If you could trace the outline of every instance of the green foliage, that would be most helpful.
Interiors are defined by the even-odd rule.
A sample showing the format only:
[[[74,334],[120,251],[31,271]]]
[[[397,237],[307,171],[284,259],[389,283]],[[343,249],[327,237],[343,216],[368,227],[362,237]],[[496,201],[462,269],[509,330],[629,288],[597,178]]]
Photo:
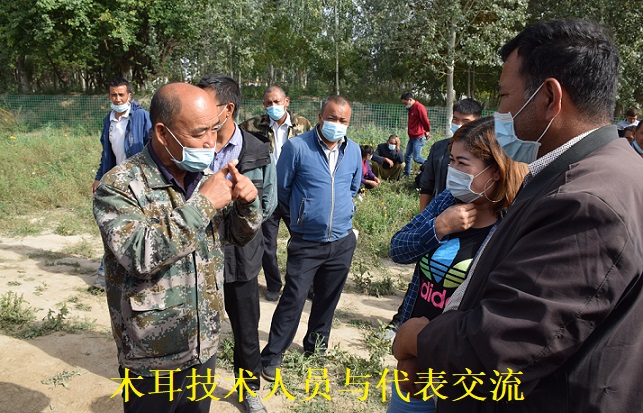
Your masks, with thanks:
[[[70,333],[76,333],[80,331],[87,331],[92,329],[95,325],[94,321],[84,320],[79,320],[75,318],[68,318],[69,310],[65,302],[63,304],[57,313],[53,309],[49,309],[48,313],[44,319],[38,323],[31,323],[19,332],[20,337],[29,339],[53,333],[59,331],[64,331]]]
[[[56,388],[57,384],[69,389],[69,380],[75,376],[85,375],[86,371],[78,370],[74,370],[70,372],[63,370],[63,371],[48,379],[40,381],[43,384],[49,385]]]
[[[88,232],[97,233],[91,209],[90,189],[100,156],[100,145],[97,139],[81,128],[77,129],[57,128],[46,127],[29,133],[18,133],[14,139],[0,139],[0,205],[5,205],[4,216],[13,218],[0,220],[0,231],[17,235],[31,235],[39,233],[51,225],[55,225],[52,229],[61,234],[66,235]],[[64,208],[65,212],[55,220],[51,219],[57,208]],[[43,211],[49,211],[45,217]]]
[[[22,294],[19,297],[17,293],[9,291],[0,296],[0,328],[7,330],[12,331],[34,321],[36,319],[35,310],[26,303]]]

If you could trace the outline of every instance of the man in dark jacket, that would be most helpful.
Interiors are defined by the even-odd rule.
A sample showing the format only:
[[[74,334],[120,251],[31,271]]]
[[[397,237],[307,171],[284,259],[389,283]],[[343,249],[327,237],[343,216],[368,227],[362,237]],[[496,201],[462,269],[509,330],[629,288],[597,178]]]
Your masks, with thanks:
[[[239,247],[229,244],[225,246],[224,283],[225,308],[231,323],[234,339],[234,369],[235,377],[239,376],[239,369],[243,369],[245,382],[251,391],[244,393],[242,403],[248,413],[268,413],[259,396],[261,367],[258,331],[260,313],[258,279],[264,247],[262,233],[258,232],[254,239],[243,247]],[[271,162],[269,140],[264,136],[244,131],[234,122],[241,103],[241,92],[237,83],[229,77],[219,74],[211,74],[203,77],[198,85],[213,97],[220,113],[217,113],[221,121],[217,136],[216,155],[211,169],[215,172],[232,160],[238,159],[237,169],[251,180],[257,189],[261,203],[264,220],[271,215],[277,203],[275,164]],[[251,373],[253,378],[246,377],[245,372]]]
[[[281,87],[274,85],[267,88],[263,96],[263,103],[266,114],[249,119],[240,124],[241,129],[254,133],[259,133],[268,137],[275,165],[279,158],[283,144],[289,139],[311,130],[312,126],[309,120],[304,117],[296,115],[288,110],[290,102],[289,98]],[[265,247],[262,264],[267,286],[266,297],[267,301],[277,301],[283,284],[277,260],[277,240],[280,221],[283,220],[286,226],[290,228],[290,221],[287,211],[284,211],[278,206],[272,215],[265,220],[262,229]]]
[[[387,142],[378,145],[372,157],[371,166],[374,174],[379,178],[389,180],[398,180],[402,172],[404,165],[404,160],[400,146],[400,141],[397,135],[394,134],[389,136]]]
[[[148,112],[142,108],[137,102],[131,101],[132,95],[129,82],[125,79],[118,77],[111,80],[108,86],[108,93],[111,110],[104,118],[101,136],[102,153],[100,163],[95,176],[95,180],[91,188],[92,195],[104,174],[128,158],[140,152],[149,140],[149,132],[152,126]],[[105,290],[104,260],[103,259],[97,272],[97,279],[92,287]]]
[[[446,189],[446,181],[447,171],[450,160],[448,145],[451,140],[447,138],[436,142],[431,146],[429,154],[424,164],[420,173],[416,178],[416,185],[420,190],[420,211],[424,210],[433,198]],[[482,111],[480,103],[472,99],[469,98],[458,101],[453,107],[453,114],[451,124],[451,133],[455,133],[461,126],[472,121],[480,118]]]
[[[411,372],[432,370],[449,383],[438,390],[437,412],[639,412],[643,404],[641,360],[643,356],[643,330],[640,323],[643,312],[643,220],[638,212],[643,209],[643,181],[630,177],[643,175],[643,162],[610,123],[615,103],[619,60],[617,48],[605,30],[596,23],[580,20],[559,20],[533,24],[499,50],[504,63],[499,83],[500,103],[495,126],[496,137],[506,153],[515,160],[528,163],[530,171],[517,198],[480,256],[473,263],[468,285],[461,284],[442,314],[430,321],[424,318],[411,319],[399,328],[394,346],[399,369]]]

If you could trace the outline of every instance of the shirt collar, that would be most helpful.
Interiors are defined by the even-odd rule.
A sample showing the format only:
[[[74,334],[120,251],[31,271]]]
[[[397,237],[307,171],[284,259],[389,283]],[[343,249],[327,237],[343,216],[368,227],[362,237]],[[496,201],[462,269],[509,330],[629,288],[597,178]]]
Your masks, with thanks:
[[[235,129],[232,136],[228,142],[224,147],[219,150],[219,152],[229,146],[229,145],[236,146],[242,145],[243,141],[242,134],[240,129],[236,123],[234,123],[235,127]]]
[[[340,139],[337,143],[337,144],[333,149],[329,148],[327,144],[322,138],[318,130],[317,124],[314,128],[315,132],[315,135],[322,146],[322,150],[323,149],[330,151],[337,150],[344,143],[346,138],[345,136]]]
[[[550,164],[561,155],[575,144],[599,128],[596,128],[585,132],[578,135],[559,147],[555,149],[544,155],[528,165],[528,167],[531,177],[535,176],[537,174]]]

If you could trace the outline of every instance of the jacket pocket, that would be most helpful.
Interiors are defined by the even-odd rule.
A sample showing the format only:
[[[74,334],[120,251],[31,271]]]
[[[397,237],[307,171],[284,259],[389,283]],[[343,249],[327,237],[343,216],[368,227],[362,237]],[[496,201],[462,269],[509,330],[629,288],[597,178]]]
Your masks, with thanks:
[[[195,327],[196,318],[192,317],[187,300],[185,289],[181,288],[172,288],[162,291],[154,291],[144,290],[129,298],[129,302],[131,310],[131,316],[126,321],[124,343],[124,349],[128,358],[144,358],[161,357],[188,351],[189,347],[189,338],[195,335],[190,333]]]
[[[304,219],[305,211],[305,207],[306,199],[305,197],[301,200],[298,213],[297,225],[302,225],[302,223]]]

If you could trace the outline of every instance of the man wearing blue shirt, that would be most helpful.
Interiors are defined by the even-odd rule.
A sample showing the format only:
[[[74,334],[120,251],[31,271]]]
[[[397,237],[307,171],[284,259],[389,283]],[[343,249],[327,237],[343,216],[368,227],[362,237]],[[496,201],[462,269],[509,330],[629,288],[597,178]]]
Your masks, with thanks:
[[[287,141],[283,146],[277,165],[278,197],[281,205],[291,213],[291,238],[288,245],[287,267],[284,290],[273,316],[268,341],[261,354],[262,362],[262,376],[269,381],[274,381],[284,353],[293,341],[310,286],[313,285],[314,295],[304,345],[305,352],[310,354],[316,351],[324,351],[328,345],[333,316],[349,271],[356,242],[356,238],[352,229],[352,219],[355,209],[353,198],[358,192],[361,179],[361,153],[357,144],[346,137],[346,132],[351,116],[351,108],[349,102],[341,96],[331,96],[323,101],[318,123],[314,129]]]

